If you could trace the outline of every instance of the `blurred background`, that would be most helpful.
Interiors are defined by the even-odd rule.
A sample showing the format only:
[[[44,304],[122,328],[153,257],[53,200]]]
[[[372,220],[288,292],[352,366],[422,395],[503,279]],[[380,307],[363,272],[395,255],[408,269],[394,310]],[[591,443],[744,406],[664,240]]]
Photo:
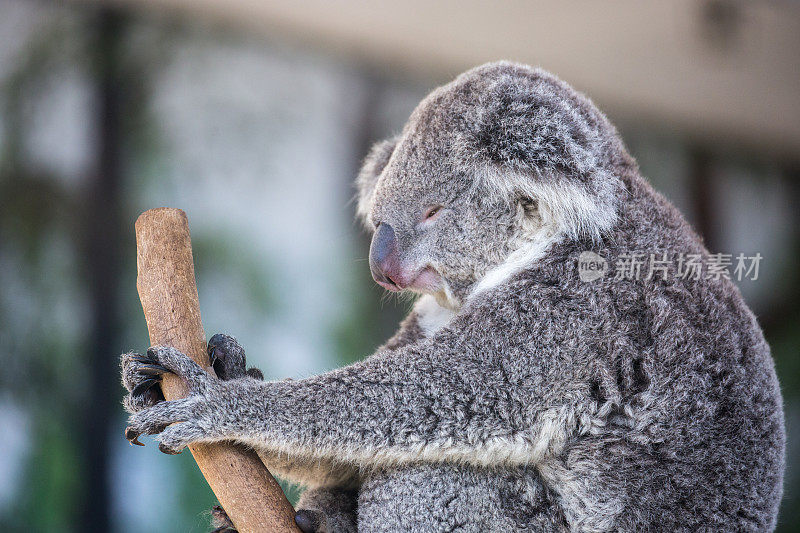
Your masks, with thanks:
[[[685,213],[715,252],[763,254],[758,280],[739,283],[771,343],[784,393],[789,442],[788,465],[780,531],[795,531],[800,520],[800,472],[797,453],[800,433],[800,229],[800,3],[793,1],[639,1],[583,2],[355,1],[180,0],[60,1],[0,0],[0,524],[9,531],[206,531],[213,497],[189,455],[164,456],[153,446],[131,449],[124,438],[117,353],[148,346],[147,332],[135,288],[134,221],[141,211],[158,206],[182,207],[190,218],[205,333],[226,332],[237,336],[268,377],[308,376],[364,357],[389,336],[410,304],[385,299],[370,277],[366,261],[368,241],[354,220],[352,179],[369,144],[399,130],[415,105],[428,91],[475,64],[503,58],[544,66],[591,96],[618,126],[645,175]]]

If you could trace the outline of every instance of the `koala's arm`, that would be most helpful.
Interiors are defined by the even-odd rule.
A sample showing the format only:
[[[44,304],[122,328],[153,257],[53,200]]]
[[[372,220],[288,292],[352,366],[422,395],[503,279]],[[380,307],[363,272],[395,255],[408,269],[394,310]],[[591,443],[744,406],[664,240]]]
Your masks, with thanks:
[[[271,472],[294,483],[313,488],[324,487],[337,487],[350,488],[357,485],[359,474],[357,466],[351,462],[343,462],[317,456],[299,455],[290,451],[273,449],[259,446],[257,450],[261,459]],[[417,313],[413,310],[401,323],[397,331],[380,349],[396,349],[421,340],[424,335],[418,321]]]
[[[355,465],[322,458],[283,452],[262,447],[257,449],[261,459],[271,472],[294,483],[309,487],[352,487],[358,485],[358,469]],[[129,353],[122,356],[121,364],[123,377],[123,383],[129,392],[124,401],[127,410],[133,414],[163,401],[163,397],[155,385],[157,380],[152,373],[147,373],[141,370],[151,365],[156,361],[145,361],[146,357],[133,353]],[[254,368],[247,370],[245,352],[232,336],[217,334],[209,340],[208,352],[218,377],[222,380],[237,383],[246,383],[241,378],[248,376],[258,379],[263,379],[261,372]],[[397,331],[381,348],[398,348],[417,341],[423,337],[416,312],[412,311],[402,322]]]
[[[529,303],[536,298],[521,288],[509,302],[508,294],[465,312],[433,337],[399,347],[382,349],[364,361],[318,376],[296,381],[263,382],[244,377],[236,383],[215,380],[180,353],[169,348],[155,350],[160,364],[185,378],[194,392],[187,398],[171,402],[163,402],[130,417],[129,438],[144,433],[160,433],[161,450],[177,452],[190,442],[235,439],[259,449],[316,459],[364,465],[426,461],[459,461],[486,465],[531,463],[557,452],[574,429],[589,400],[592,369],[566,339],[580,338],[586,317],[578,316],[579,307],[565,299],[537,308]]]

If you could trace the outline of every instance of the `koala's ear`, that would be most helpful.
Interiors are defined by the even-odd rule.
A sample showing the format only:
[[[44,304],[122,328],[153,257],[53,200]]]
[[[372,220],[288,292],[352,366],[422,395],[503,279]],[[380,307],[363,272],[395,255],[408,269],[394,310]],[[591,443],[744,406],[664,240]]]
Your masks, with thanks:
[[[516,201],[518,221],[521,227],[524,231],[532,234],[539,230],[544,223],[542,214],[538,200],[529,196],[519,196]]]
[[[527,218],[538,218],[539,214],[538,203],[536,199],[526,196],[522,196],[517,199],[517,202],[522,211],[522,214]]]
[[[399,140],[399,135],[391,139],[380,141],[373,145],[363,162],[355,183],[357,191],[357,200],[356,213],[364,225],[368,226],[367,218],[372,202],[373,195],[378,178],[387,164]]]
[[[456,145],[459,157],[466,161],[485,161],[483,174],[490,191],[505,199],[513,199],[520,193],[537,200],[545,222],[554,224],[573,239],[587,238],[597,242],[614,227],[617,221],[618,200],[626,191],[619,174],[634,167],[613,126],[588,98],[554,76],[538,69],[502,62],[479,67],[461,76],[458,80],[480,96],[472,114],[465,118],[465,132]]]

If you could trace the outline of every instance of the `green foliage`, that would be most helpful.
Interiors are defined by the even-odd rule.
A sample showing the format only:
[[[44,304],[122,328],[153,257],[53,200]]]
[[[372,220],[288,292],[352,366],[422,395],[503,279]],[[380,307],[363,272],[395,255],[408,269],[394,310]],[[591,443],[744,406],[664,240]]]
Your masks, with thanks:
[[[22,498],[17,512],[4,518],[4,529],[22,531],[71,531],[77,522],[76,506],[83,488],[78,448],[67,419],[56,415],[51,411],[41,410],[35,418],[35,428],[32,436],[33,448],[27,459],[26,470],[20,492]]]

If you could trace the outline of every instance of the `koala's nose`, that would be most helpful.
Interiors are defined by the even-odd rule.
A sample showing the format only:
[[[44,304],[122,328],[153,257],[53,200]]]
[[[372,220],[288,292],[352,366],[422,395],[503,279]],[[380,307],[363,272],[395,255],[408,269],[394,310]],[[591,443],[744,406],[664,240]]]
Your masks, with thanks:
[[[396,291],[401,289],[398,278],[400,271],[400,265],[397,240],[394,230],[391,225],[385,223],[381,223],[373,236],[370,248],[369,260],[370,268],[373,278],[377,283],[390,290]]]

